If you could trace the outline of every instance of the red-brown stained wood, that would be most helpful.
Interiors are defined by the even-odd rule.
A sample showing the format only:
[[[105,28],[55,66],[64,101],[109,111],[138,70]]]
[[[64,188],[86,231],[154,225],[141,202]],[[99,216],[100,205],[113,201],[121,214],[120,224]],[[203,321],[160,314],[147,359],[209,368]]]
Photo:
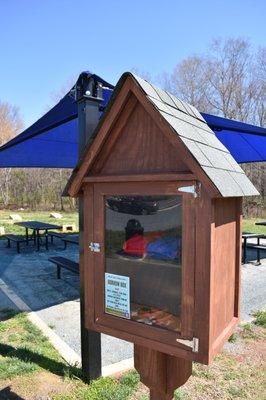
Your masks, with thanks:
[[[195,238],[195,300],[194,323],[194,334],[199,340],[199,354],[195,355],[195,360],[208,363],[210,320],[210,261],[211,253],[210,249],[211,239],[211,231],[212,213],[211,200],[204,186],[202,184],[200,196],[196,200],[195,231],[196,229]]]
[[[95,260],[94,276],[95,296],[94,303],[96,323],[112,330],[111,334],[122,339],[126,337],[121,332],[130,333],[134,330],[135,336],[139,336],[143,341],[146,336],[154,342],[150,344],[154,348],[159,348],[161,340],[167,345],[172,345],[176,349],[175,354],[184,355],[185,346],[176,342],[177,337],[183,337],[177,332],[164,330],[157,327],[153,327],[143,324],[109,315],[104,312],[104,288],[105,258],[104,245],[105,239],[104,218],[105,214],[104,203],[104,195],[126,195],[130,194],[151,195],[167,194],[172,195],[178,194],[178,187],[185,185],[191,185],[196,182],[184,181],[177,182],[162,182],[96,183],[94,186],[94,241],[100,243],[102,251],[94,254]],[[194,212],[192,208],[191,195],[187,194],[180,194],[183,196],[184,208],[184,220],[186,223],[183,228],[184,236],[187,241],[184,251],[190,253],[182,261],[184,289],[184,300],[182,305],[184,322],[184,332],[181,333],[186,336],[192,336],[193,329],[191,325],[193,320],[194,302],[193,298],[194,294],[194,253],[187,239],[193,239],[193,230],[191,231]],[[175,351],[173,349],[170,355]]]
[[[241,317],[240,316],[240,292],[241,276],[240,267],[241,269],[242,251],[242,198],[236,198],[236,260],[235,281],[235,309],[234,316],[237,318]]]
[[[140,103],[138,103],[129,117],[120,134],[114,143],[112,143],[112,151],[110,151],[110,146],[109,142],[103,147],[100,160],[93,165],[90,173],[113,174],[135,174],[139,173],[143,174],[147,173],[170,172],[189,172],[189,169],[181,159],[177,149],[169,142]],[[110,133],[110,138],[118,135],[116,126]],[[102,162],[102,153],[104,158],[104,162]]]
[[[115,183],[124,182],[157,182],[164,181],[162,182],[173,181],[191,181],[196,180],[196,176],[188,172],[186,173],[160,173],[152,174],[118,175],[92,175],[86,176],[83,180],[84,183],[104,183],[117,182]]]
[[[93,242],[94,231],[93,228],[93,221],[94,217],[93,213],[94,209],[93,204],[93,184],[87,184],[84,189],[84,229],[83,238],[81,235],[80,239],[83,243],[83,254],[80,258],[80,274],[83,274],[83,278],[80,282],[84,282],[84,287],[85,293],[84,293],[86,308],[85,314],[85,318],[89,321],[94,322],[94,307],[93,307],[95,295],[94,294],[94,256],[92,252],[88,251],[89,247],[89,243]]]
[[[209,179],[178,136],[164,119],[158,115],[158,110],[152,105],[143,92],[136,84],[132,77],[128,77],[125,81],[116,98],[109,113],[104,117],[98,132],[90,147],[85,155],[82,163],[69,187],[69,194],[72,196],[77,196],[82,185],[83,178],[90,173],[94,163],[94,173],[98,174],[99,170],[104,174],[112,174],[115,169],[117,175],[121,175],[129,173],[145,173],[145,168],[150,172],[179,172],[190,171],[197,176],[199,180],[203,183],[211,195],[217,197],[221,196],[217,189]],[[115,128],[117,121],[119,122],[120,117],[124,119],[128,116],[128,123],[131,135],[127,134],[127,130],[121,134]],[[117,169],[116,159],[115,151],[107,152],[102,151],[105,145],[112,149],[118,135],[118,141],[120,140],[117,157],[121,167],[119,171]],[[134,110],[128,110],[127,106],[129,101],[133,101],[132,96],[137,98],[138,102]],[[104,169],[102,167],[109,153],[111,158]],[[125,155],[121,153],[123,148],[128,156],[129,166],[125,161]],[[138,140],[133,139],[143,138],[143,144]],[[103,156],[103,161],[100,160],[100,151]],[[160,169],[157,160],[161,162],[161,168]],[[143,116],[143,125],[140,121]],[[146,131],[142,130],[144,124]],[[125,109],[125,117],[122,116]],[[111,168],[107,171],[107,165]],[[175,159],[172,158],[175,153]],[[145,147],[147,151],[144,152]]]
[[[150,400],[171,400],[174,395],[174,391],[188,380],[192,372],[192,362],[181,358],[177,358],[142,346],[134,345],[134,364],[135,368],[140,374],[141,382],[145,384],[150,390]]]
[[[84,288],[86,292],[86,327],[136,343],[136,348],[148,347],[142,354],[152,360],[152,364],[159,366],[166,363],[174,370],[178,364],[171,356],[184,357],[187,361],[187,375],[191,360],[208,364],[232,332],[239,316],[239,297],[241,246],[241,199],[233,198],[220,199],[217,191],[178,137],[147,99],[143,92],[128,77],[113,105],[112,111],[103,122],[98,134],[85,157],[84,161],[71,188],[71,193],[76,193],[82,188],[84,192],[84,251],[81,255],[81,273],[86,281]],[[176,332],[108,315],[104,311],[105,233],[105,218],[104,195],[114,195],[161,195],[179,194],[183,196],[182,239],[182,281],[181,332]],[[182,186],[192,186],[197,182],[201,182],[201,194],[196,198],[190,193],[179,193],[178,188]],[[192,339],[199,338],[199,351],[194,353],[188,345],[178,343],[177,339]],[[94,254],[88,250],[88,244],[92,241],[100,243],[102,251]],[[140,361],[140,353],[137,349],[136,356]],[[166,379],[162,370],[160,379]],[[153,388],[150,394],[155,398],[155,393]],[[169,395],[166,390],[161,396]],[[165,353],[163,358],[157,352]],[[155,371],[147,371],[151,376]],[[173,388],[177,382],[173,379]]]
[[[210,303],[210,337],[211,347],[216,342],[215,347],[219,346],[216,341],[218,337],[221,345],[224,339],[228,336],[228,327],[237,323],[235,312],[237,298],[236,293],[239,283],[239,238],[240,234],[239,219],[239,212],[237,216],[237,199],[233,198],[227,198],[223,199],[216,199],[213,203],[213,213],[214,221],[212,225],[211,258],[211,280]],[[210,353],[214,353],[213,348]]]
[[[189,194],[183,196],[183,210],[182,233],[182,293],[181,316],[182,323],[181,326],[181,333],[183,337],[193,338],[194,330],[193,322],[194,320],[194,309],[195,295],[194,291],[195,279],[195,198]]]

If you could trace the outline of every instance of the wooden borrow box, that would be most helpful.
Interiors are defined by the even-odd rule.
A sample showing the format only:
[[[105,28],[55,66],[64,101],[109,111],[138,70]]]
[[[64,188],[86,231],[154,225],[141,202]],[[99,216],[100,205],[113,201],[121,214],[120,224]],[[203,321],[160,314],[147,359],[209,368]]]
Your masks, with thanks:
[[[85,287],[86,315],[86,325],[89,329],[105,333],[169,355],[208,364],[231,334],[239,318],[239,301],[241,234],[241,205],[243,196],[258,193],[226,148],[221,144],[200,114],[195,108],[130,73],[125,73],[117,85],[109,105],[86,149],[83,158],[70,179],[67,190],[71,196],[82,196],[84,200],[84,236],[80,267]]]

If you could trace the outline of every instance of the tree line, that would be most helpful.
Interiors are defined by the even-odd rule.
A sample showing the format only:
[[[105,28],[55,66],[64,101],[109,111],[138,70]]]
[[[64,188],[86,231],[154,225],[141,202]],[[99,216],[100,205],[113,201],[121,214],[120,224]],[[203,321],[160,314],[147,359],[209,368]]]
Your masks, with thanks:
[[[204,54],[195,54],[184,59],[175,66],[172,71],[165,71],[158,77],[152,77],[150,73],[133,68],[134,72],[149,80],[153,80],[158,85],[191,104],[202,112],[213,114],[254,124],[265,127],[266,114],[265,109],[266,88],[265,83],[266,48],[254,49],[247,40],[240,38],[229,38],[227,39],[214,39]],[[12,205],[16,207],[28,207],[32,209],[43,209],[47,208],[62,209],[75,207],[75,203],[70,199],[62,199],[61,194],[71,172],[70,170],[52,169],[13,169],[7,168],[0,170],[0,204],[6,208]],[[266,207],[265,188],[266,173],[265,169],[266,163],[258,163],[242,164],[242,167],[260,192],[261,196],[244,199],[244,214],[251,216],[264,216]],[[11,139],[21,131],[23,124],[18,109],[7,103],[0,102],[0,145]]]

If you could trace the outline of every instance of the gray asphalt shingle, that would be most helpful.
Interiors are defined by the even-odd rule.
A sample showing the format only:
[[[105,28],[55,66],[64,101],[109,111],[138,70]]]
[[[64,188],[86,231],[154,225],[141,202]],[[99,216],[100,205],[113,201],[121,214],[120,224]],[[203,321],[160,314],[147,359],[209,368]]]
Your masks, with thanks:
[[[259,194],[256,189],[224,145],[220,142],[196,108],[186,103],[167,92],[134,75],[133,76],[146,94],[148,99],[172,128],[202,168],[207,176],[213,183],[223,197],[250,196]]]

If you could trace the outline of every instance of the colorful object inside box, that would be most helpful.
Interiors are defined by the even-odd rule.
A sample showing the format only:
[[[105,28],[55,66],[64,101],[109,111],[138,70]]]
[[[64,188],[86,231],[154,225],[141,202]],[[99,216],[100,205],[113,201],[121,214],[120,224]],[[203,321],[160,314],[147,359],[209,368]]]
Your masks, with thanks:
[[[123,243],[123,251],[128,255],[142,257],[147,256],[151,258],[158,259],[168,259],[173,260],[179,257],[181,253],[181,238],[171,237],[163,237],[149,243],[146,237],[136,234]]]

